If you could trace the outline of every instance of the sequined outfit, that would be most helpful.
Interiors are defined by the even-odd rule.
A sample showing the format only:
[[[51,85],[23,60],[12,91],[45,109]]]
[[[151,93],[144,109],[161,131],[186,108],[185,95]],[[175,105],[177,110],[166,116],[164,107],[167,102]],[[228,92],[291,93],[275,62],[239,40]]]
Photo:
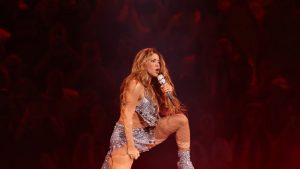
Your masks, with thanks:
[[[154,128],[159,120],[159,116],[157,106],[153,104],[153,102],[146,92],[145,91],[145,96],[141,99],[140,103],[137,105],[135,110],[143,120],[148,126],[149,127],[143,128],[133,128],[133,138],[135,147],[141,152],[141,153],[149,150],[148,146],[155,143],[154,132]],[[109,168],[108,164],[111,157],[111,152],[115,149],[120,148],[127,143],[124,127],[125,126],[119,123],[116,123],[110,141],[110,149],[107,154],[105,158],[105,160],[101,168],[102,169],[109,169]]]
[[[134,144],[140,153],[144,152],[149,150],[149,146],[151,146],[151,144],[155,144],[154,130],[160,117],[159,116],[158,109],[149,96],[145,92],[145,96],[142,98],[140,103],[136,107],[135,111],[143,120],[148,126],[144,128],[133,128],[132,133],[133,131],[133,138]],[[127,144],[127,141],[125,133],[125,126],[117,122],[115,126],[110,141],[110,149],[107,154],[104,162],[101,169],[109,169],[109,162],[111,158],[111,154],[114,149],[120,148],[126,144]],[[177,164],[178,169],[194,169],[192,162],[190,160],[190,151],[179,151],[178,154],[179,160]]]
[[[194,167],[190,159],[190,151],[188,150],[184,151],[178,151],[179,162],[178,160],[177,165],[178,169],[194,169]]]

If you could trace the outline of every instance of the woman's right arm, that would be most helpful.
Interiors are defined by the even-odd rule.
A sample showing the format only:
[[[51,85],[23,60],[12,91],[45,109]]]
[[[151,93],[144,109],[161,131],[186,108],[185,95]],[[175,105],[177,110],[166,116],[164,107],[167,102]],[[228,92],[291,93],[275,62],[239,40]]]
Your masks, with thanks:
[[[124,124],[125,128],[125,133],[127,141],[127,152],[130,157],[136,159],[139,157],[139,152],[136,148],[134,144],[133,137],[133,130],[132,132],[133,126],[133,116],[135,112],[135,109],[138,103],[140,97],[143,92],[144,88],[141,83],[135,80],[131,80],[127,85],[129,85],[123,90],[126,90],[123,95],[124,99],[122,100],[121,109],[121,118]]]

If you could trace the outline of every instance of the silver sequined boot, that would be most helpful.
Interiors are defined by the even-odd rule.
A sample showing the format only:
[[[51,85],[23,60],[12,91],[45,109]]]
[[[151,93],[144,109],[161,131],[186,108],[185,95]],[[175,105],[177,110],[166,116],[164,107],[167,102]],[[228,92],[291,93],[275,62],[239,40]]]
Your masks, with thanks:
[[[194,167],[190,159],[190,151],[188,150],[184,151],[178,151],[179,162],[178,160],[177,165],[178,169],[194,169]]]

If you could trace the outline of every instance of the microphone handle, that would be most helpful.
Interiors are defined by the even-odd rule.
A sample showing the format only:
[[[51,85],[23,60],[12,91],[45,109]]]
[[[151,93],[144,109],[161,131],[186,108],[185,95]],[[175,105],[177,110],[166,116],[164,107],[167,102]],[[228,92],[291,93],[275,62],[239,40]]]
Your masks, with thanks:
[[[172,92],[167,92],[167,96],[173,105],[175,106],[175,103],[173,101],[173,97],[171,93]]]

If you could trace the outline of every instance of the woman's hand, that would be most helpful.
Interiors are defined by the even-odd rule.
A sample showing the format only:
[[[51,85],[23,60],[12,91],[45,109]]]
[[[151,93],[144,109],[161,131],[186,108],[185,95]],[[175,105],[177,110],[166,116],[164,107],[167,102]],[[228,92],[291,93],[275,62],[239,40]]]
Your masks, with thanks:
[[[127,152],[129,156],[131,159],[136,159],[134,160],[138,159],[138,158],[140,155],[139,151],[134,147],[128,147],[128,152]]]
[[[164,83],[166,84],[161,85],[161,88],[162,92],[166,95],[168,92],[172,93],[174,89],[173,88],[169,83]]]

